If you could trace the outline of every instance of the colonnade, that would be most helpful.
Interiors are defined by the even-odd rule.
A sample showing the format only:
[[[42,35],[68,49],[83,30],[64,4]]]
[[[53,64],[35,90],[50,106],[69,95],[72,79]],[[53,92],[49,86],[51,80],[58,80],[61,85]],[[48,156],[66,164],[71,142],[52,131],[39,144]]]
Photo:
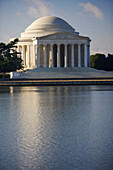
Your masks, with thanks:
[[[18,45],[17,51],[21,52],[21,54],[23,62],[24,67],[28,68],[39,67],[87,67],[88,65],[88,45],[86,44],[42,44],[42,43],[38,45]]]
[[[36,56],[36,53],[32,53],[34,52],[33,49],[34,46],[32,45],[18,45],[17,47],[17,51],[21,53],[21,57],[23,61],[23,66],[26,68],[35,67],[36,59],[35,60]],[[35,48],[36,50],[36,46],[35,44]]]
[[[40,67],[87,67],[88,65],[88,45],[86,44],[41,44],[37,46],[37,66]]]

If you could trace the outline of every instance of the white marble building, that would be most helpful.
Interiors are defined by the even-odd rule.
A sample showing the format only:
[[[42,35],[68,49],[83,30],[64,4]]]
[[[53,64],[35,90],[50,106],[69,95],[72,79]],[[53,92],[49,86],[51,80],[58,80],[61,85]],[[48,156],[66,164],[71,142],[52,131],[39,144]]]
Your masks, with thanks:
[[[89,37],[82,36],[77,32],[75,32],[75,29],[67,23],[67,22],[60,18],[51,16],[47,16],[38,19],[35,21],[28,27],[27,28],[24,33],[21,33],[21,36],[17,45],[18,46],[17,50],[21,52],[23,61],[24,67],[28,69],[32,69],[38,67],[87,67],[89,66],[90,58],[90,41],[91,41]]]

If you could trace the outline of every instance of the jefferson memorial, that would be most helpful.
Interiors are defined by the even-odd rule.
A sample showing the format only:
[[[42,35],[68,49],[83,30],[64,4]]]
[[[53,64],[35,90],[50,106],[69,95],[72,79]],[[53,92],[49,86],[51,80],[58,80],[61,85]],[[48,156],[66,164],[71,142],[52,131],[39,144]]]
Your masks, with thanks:
[[[48,68],[53,67],[88,67],[90,63],[90,41],[91,41],[89,37],[87,37],[79,35],[79,32],[76,32],[75,29],[64,20],[60,18],[52,16],[46,16],[40,18],[36,20],[29,26],[25,29],[25,32],[21,33],[21,38],[20,36],[19,41],[17,44],[17,52],[21,52],[22,56],[23,64],[25,69],[30,69],[44,67]]]

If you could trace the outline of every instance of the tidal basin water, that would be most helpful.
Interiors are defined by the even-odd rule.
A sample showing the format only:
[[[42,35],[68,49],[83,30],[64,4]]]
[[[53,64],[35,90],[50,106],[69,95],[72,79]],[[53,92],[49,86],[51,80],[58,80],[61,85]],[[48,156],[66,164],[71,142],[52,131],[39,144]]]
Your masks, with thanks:
[[[21,169],[40,170],[113,170],[113,86],[63,86],[39,87],[33,86],[35,87],[0,87],[0,170],[17,170]]]

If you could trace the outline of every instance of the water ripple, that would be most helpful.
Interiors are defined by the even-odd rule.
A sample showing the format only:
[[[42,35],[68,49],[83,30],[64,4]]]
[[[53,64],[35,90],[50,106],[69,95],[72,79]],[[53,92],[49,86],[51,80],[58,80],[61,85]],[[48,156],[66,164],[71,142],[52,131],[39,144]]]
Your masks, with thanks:
[[[77,169],[94,169],[111,170],[113,166],[113,137],[112,133],[113,129],[113,97],[112,92],[113,86],[79,86],[59,87],[13,87],[5,89],[0,88],[0,169],[21,169],[36,169],[40,170],[55,169],[53,170],[64,169],[70,170]]]

